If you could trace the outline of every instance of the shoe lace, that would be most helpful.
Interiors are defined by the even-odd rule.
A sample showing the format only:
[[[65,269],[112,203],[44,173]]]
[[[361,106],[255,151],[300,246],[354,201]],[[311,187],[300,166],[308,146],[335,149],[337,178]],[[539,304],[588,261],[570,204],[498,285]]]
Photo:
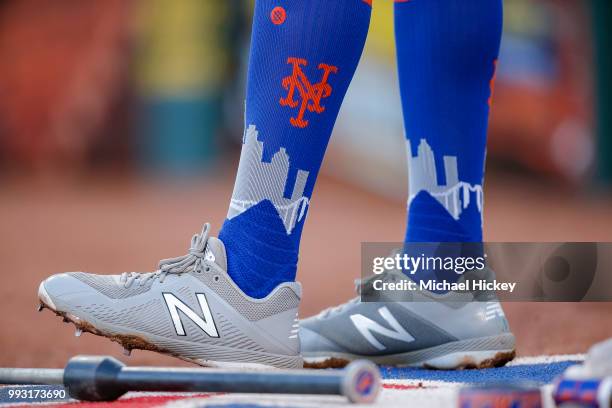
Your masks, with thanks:
[[[193,235],[188,253],[184,255],[172,258],[163,259],[159,261],[158,270],[154,272],[143,273],[135,272],[126,272],[121,275],[120,280],[126,288],[130,287],[137,279],[142,287],[151,280],[159,279],[161,284],[168,274],[181,274],[190,271],[197,271],[201,269],[203,264],[214,259],[207,259],[206,251],[206,247],[210,233],[210,224],[206,223],[199,234]]]
[[[355,297],[342,304],[324,309],[324,310],[319,313],[319,317],[324,318],[326,318],[330,316],[341,312],[346,308],[354,304],[359,303],[360,299],[359,297]]]
[[[339,305],[333,306],[325,309],[319,313],[319,317],[326,318],[334,314],[340,313],[346,308],[350,306],[360,302],[360,296],[357,296]],[[355,279],[354,283],[355,287],[355,292],[359,295],[361,294],[362,286],[363,286],[362,279]]]
[[[396,275],[385,270],[382,274],[369,276],[362,279],[355,279],[354,283],[355,287],[355,292],[359,295],[342,304],[324,309],[323,311],[319,313],[319,317],[326,318],[330,316],[341,312],[348,307],[360,302],[360,298],[362,294],[366,294],[372,290],[372,282],[377,279],[381,278],[383,276],[388,276],[387,280],[388,279],[392,280],[393,282],[397,281]]]

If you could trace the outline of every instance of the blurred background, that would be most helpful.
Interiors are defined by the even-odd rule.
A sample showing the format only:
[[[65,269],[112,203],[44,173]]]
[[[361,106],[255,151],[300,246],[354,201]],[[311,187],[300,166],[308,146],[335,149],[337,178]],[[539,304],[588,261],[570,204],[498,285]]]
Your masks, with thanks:
[[[252,2],[244,0],[54,0],[10,0],[0,2],[0,247],[2,274],[0,289],[0,365],[61,365],[73,353],[118,353],[120,346],[89,336],[75,340],[70,329],[49,313],[35,314],[37,283],[49,274],[72,269],[110,273],[153,270],[159,259],[183,254],[203,222],[211,221],[216,232],[225,218],[240,150]],[[612,226],[612,3],[607,0],[505,0],[505,30],[498,68],[488,148],[485,218],[485,238],[489,241],[611,241]],[[353,281],[359,274],[361,241],[399,241],[404,235],[407,185],[405,149],[395,63],[391,0],[376,0],[365,53],[342,108],[319,180],[304,231],[298,277],[304,284],[303,316],[353,297]],[[522,355],[584,352],[592,342],[612,336],[611,304],[540,304],[512,303],[505,306]],[[131,362],[177,363],[148,352],[136,352]]]

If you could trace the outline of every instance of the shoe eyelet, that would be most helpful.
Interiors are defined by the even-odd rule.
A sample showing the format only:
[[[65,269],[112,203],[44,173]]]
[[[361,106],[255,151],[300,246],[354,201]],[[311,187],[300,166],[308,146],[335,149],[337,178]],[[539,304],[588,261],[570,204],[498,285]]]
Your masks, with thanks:
[[[206,272],[210,272],[211,268],[207,266],[205,269]]]
[[[219,275],[215,275],[213,278],[215,282],[218,282],[220,278]]]

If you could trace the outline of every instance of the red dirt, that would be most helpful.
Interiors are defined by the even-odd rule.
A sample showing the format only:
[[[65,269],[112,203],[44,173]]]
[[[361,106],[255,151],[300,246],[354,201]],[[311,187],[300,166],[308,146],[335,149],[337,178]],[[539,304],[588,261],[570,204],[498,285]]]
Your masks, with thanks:
[[[82,270],[105,273],[152,270],[159,259],[184,254],[192,234],[198,232],[205,221],[213,222],[213,229],[217,230],[226,213],[228,199],[231,195],[233,171],[213,181],[207,178],[171,185],[138,183],[120,178],[65,182],[20,180],[4,180],[0,198],[0,255],[3,271],[0,287],[0,366],[61,366],[74,354],[111,354],[131,364],[183,365],[188,363],[146,351],[137,351],[129,358],[122,356],[120,347],[106,339],[90,335],[74,338],[72,325],[66,325],[49,313],[36,313],[38,283],[47,276],[61,271]],[[360,242],[365,241],[398,241],[403,237],[405,222],[405,204],[386,200],[321,176],[303,234],[298,278],[304,283],[304,298],[300,315],[306,316],[353,296],[353,282],[360,270]],[[609,198],[596,201],[522,180],[492,175],[488,178],[486,195],[485,236],[492,241],[610,241],[612,237],[612,206]],[[592,343],[612,336],[610,303],[506,303],[505,308],[517,340],[518,355],[585,352]]]

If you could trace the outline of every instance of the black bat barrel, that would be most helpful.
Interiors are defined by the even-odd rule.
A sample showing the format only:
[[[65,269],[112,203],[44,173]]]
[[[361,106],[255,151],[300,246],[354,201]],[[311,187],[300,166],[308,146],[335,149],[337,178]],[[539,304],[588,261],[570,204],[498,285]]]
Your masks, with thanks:
[[[48,369],[0,369],[0,384],[64,384],[70,396],[76,399],[91,401],[108,401],[115,400],[128,391],[159,391],[253,393],[280,394],[311,394],[344,395],[352,402],[372,402],[377,396],[380,386],[380,374],[374,363],[363,361],[354,362],[342,370],[290,370],[248,371],[208,369],[146,367],[127,367],[119,361],[111,357],[93,356],[78,356],[71,359],[64,370]]]
[[[64,370],[64,375],[63,382],[68,391],[69,395],[73,398],[88,401],[111,401],[117,399],[131,389],[126,387],[118,381],[118,376],[125,367],[123,363],[116,359],[108,356],[77,356],[69,360]],[[157,391],[164,391],[163,387]]]
[[[235,392],[239,390],[243,393],[276,393],[299,394],[342,394],[342,372],[298,372],[281,371],[277,372],[242,372],[236,371],[202,370],[183,368],[134,368],[126,367],[117,375],[117,382],[121,384],[130,390],[155,391],[163,387],[166,391],[203,392]]]

